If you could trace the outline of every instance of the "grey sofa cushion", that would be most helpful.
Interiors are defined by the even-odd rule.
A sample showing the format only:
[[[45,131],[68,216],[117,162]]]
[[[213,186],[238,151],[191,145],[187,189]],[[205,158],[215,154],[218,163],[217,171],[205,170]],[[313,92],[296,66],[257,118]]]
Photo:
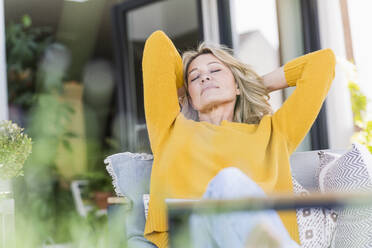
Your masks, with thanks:
[[[112,177],[115,191],[118,196],[126,196],[131,202],[131,206],[127,210],[125,221],[126,231],[126,235],[128,242],[128,247],[132,248],[137,247],[155,247],[154,245],[145,239],[143,235],[145,224],[144,206],[142,198],[143,194],[148,194],[149,192],[150,178],[153,160],[153,156],[148,154],[136,154],[127,152],[125,153],[120,153],[107,157],[105,160],[107,170]]]

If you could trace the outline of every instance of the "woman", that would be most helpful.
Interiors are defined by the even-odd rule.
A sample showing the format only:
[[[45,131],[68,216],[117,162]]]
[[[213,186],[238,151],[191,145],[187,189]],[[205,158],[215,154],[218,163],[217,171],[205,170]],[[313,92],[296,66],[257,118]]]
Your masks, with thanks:
[[[207,192],[208,185],[219,172],[228,167],[235,167],[267,193],[285,193],[293,191],[289,158],[309,130],[317,115],[327,94],[334,76],[335,60],[333,52],[329,49],[319,51],[294,59],[275,71],[266,75],[261,78],[245,65],[235,59],[222,49],[203,47],[198,51],[186,53],[183,62],[172,42],[162,31],[156,31],[146,41],[143,58],[144,97],[147,126],[154,158],[151,180],[149,210],[144,233],[145,237],[161,248],[166,247],[168,243],[166,207],[164,200],[168,198],[200,198]],[[273,115],[267,102],[268,92],[284,88],[289,86],[296,86],[296,90],[277,112]],[[278,214],[291,238],[299,243],[297,224],[295,211]],[[188,119],[181,111],[177,93],[184,85],[190,106],[197,112],[198,121]]]

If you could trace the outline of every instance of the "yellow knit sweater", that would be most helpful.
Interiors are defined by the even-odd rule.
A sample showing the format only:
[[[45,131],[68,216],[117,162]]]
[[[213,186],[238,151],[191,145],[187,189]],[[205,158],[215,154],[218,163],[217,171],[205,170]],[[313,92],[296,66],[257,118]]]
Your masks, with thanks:
[[[151,179],[149,209],[144,234],[146,238],[161,248],[168,247],[168,228],[165,198],[198,198],[202,196],[206,189],[208,183],[222,168],[234,166],[240,169],[256,182],[267,193],[284,193],[293,192],[289,157],[305,136],[317,116],[334,77],[335,57],[331,49],[322,50],[305,55],[286,63],[284,67],[285,77],[289,86],[297,86],[295,91],[275,114],[264,116],[259,124],[250,124],[222,121],[221,125],[216,125],[206,122],[196,122],[185,118],[180,112],[177,90],[183,83],[182,61],[180,56],[170,39],[162,31],[156,31],[146,41],[143,58],[144,101],[147,126],[154,158]],[[299,243],[299,238],[295,211],[279,214],[291,237]]]

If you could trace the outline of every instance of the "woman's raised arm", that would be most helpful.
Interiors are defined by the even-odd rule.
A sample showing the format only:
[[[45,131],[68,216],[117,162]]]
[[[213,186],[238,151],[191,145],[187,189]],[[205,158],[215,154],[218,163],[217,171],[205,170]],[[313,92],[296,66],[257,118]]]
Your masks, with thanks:
[[[144,102],[146,121],[151,147],[154,154],[158,145],[166,135],[180,110],[177,94],[177,89],[183,85],[182,59],[170,39],[161,31],[154,31],[146,41],[143,56],[142,66],[143,70],[144,98]]]
[[[286,88],[288,87],[288,84],[285,78],[284,67],[285,66],[283,66],[279,68],[263,76],[262,75],[263,83],[269,92],[270,92]]]
[[[284,65],[284,72],[286,81],[289,86],[296,86],[295,90],[289,98],[285,101],[283,105],[273,116],[273,121],[274,127],[286,137],[290,154],[294,151],[310,129],[317,116],[329,90],[335,75],[335,55],[331,49],[325,49],[310,53],[292,60]]]

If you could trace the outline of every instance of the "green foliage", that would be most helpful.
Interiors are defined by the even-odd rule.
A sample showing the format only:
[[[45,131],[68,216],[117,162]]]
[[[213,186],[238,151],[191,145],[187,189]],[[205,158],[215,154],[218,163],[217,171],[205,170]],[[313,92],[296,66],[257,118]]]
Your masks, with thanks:
[[[348,85],[351,96],[352,109],[354,116],[354,124],[358,131],[353,135],[352,140],[356,142],[360,143],[366,146],[372,154],[372,120],[367,120],[366,117],[367,113],[366,113],[369,100],[363,93],[360,88],[357,84],[351,81]]]
[[[74,111],[70,104],[62,102],[58,93],[55,92],[51,93],[44,93],[35,95],[35,101],[33,106],[30,110],[29,124],[27,130],[33,141],[33,151],[25,167],[25,176],[15,183],[15,192],[17,220],[17,231],[26,237],[24,247],[41,247],[43,242],[47,239],[51,239],[58,243],[70,242],[72,236],[70,226],[70,220],[76,218],[81,221],[76,211],[69,186],[58,172],[56,164],[56,160],[59,144],[70,146],[68,139],[77,135],[66,130],[66,126],[71,120]],[[26,225],[25,228],[18,231],[22,225]],[[26,223],[32,223],[31,226]]]
[[[107,215],[96,216],[94,212],[90,212],[86,218],[79,215],[75,209],[72,198],[71,193],[68,189],[62,189],[60,185],[56,185],[54,198],[48,199],[50,204],[46,204],[45,200],[40,199],[37,203],[33,204],[32,210],[26,206],[22,209],[17,210],[18,214],[16,219],[17,233],[17,248],[26,248],[43,247],[42,243],[70,244],[74,247],[107,247]],[[40,207],[40,212],[51,212],[52,216],[48,216],[49,218],[36,217],[35,207]],[[106,245],[100,245],[97,243],[103,243]]]
[[[112,192],[113,187],[111,178],[108,176],[107,172],[102,169],[101,171],[95,170],[97,171],[91,171],[87,172],[83,175],[79,175],[76,179],[83,180],[88,180],[89,184],[88,185],[88,190],[91,194],[98,191],[103,192]]]
[[[360,126],[360,122],[363,122],[366,113],[367,105],[367,97],[361,92],[360,88],[357,84],[353,82],[349,82],[348,86],[351,96],[352,109],[354,116],[355,122],[357,122]]]
[[[11,22],[6,28],[6,43],[7,65],[8,91],[9,103],[14,103],[26,108],[30,107],[34,98],[33,97],[36,86],[35,74],[38,62],[46,47],[52,42],[51,29],[47,27],[32,27],[32,20],[28,15],[24,15],[20,23],[15,23]]]
[[[42,247],[44,242],[48,240],[58,243],[72,243],[76,247],[106,247],[107,216],[95,216],[96,211],[92,211],[87,218],[79,216],[75,207],[68,181],[59,174],[56,164],[58,149],[61,145],[68,150],[72,150],[71,138],[77,138],[77,135],[66,128],[71,121],[74,111],[71,105],[60,100],[61,91],[46,87],[39,86],[48,84],[47,80],[56,80],[53,85],[63,86],[62,79],[58,77],[48,77],[38,70],[38,63],[46,48],[52,41],[51,29],[33,27],[31,18],[25,14],[20,23],[10,23],[6,28],[6,41],[8,77],[9,103],[20,105],[27,110],[27,132],[32,138],[32,155],[27,159],[23,177],[16,178],[14,185],[14,194],[16,206],[16,216],[17,236],[22,238],[17,239],[17,247]],[[84,175],[84,178],[90,180],[92,189],[112,189],[110,178],[104,170]],[[0,164],[7,151],[0,145]],[[27,154],[19,149],[16,158],[20,159]],[[4,174],[2,165],[0,169],[0,176]],[[29,143],[31,151],[31,139]]]
[[[18,176],[23,175],[23,165],[30,154],[32,149],[32,144],[31,139],[27,135],[23,133],[23,129],[16,124],[9,121],[1,121],[0,124],[0,179],[10,179]]]

